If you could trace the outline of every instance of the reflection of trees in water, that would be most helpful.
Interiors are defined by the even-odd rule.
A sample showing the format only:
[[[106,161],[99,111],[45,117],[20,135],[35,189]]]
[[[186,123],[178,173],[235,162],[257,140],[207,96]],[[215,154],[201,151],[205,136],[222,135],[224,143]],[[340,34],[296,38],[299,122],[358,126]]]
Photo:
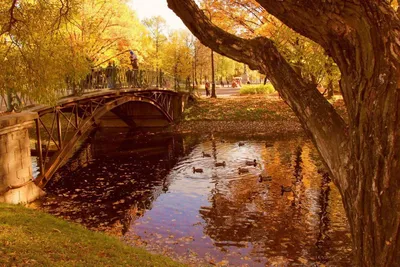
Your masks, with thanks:
[[[301,147],[299,145],[296,149],[295,156],[295,158],[294,163],[295,161],[294,168],[294,174],[295,182],[301,182],[302,178],[303,178],[302,175],[302,151],[303,151]]]
[[[318,199],[319,209],[318,213],[319,221],[318,229],[319,229],[317,238],[316,247],[316,253],[318,256],[318,260],[323,263],[327,262],[326,256],[326,252],[330,246],[330,238],[328,234],[330,227],[330,222],[328,210],[329,204],[329,197],[331,189],[329,184],[331,180],[328,173],[324,173],[322,178],[321,185],[320,194]]]
[[[179,136],[157,136],[153,137],[145,136],[138,137],[130,134],[118,134],[104,132],[82,146],[70,161],[57,172],[58,176],[63,178],[49,184],[47,189],[50,194],[45,200],[43,206],[49,212],[83,224],[90,228],[105,230],[114,228],[125,233],[131,221],[141,214],[144,209],[151,209],[154,201],[162,193],[168,191],[170,181],[166,180],[167,174],[183,153],[183,139]]]
[[[277,149],[281,151],[267,154],[268,159],[264,164],[273,178],[271,183],[258,183],[256,178],[248,177],[241,179],[236,179],[220,190],[216,187],[211,192],[209,207],[201,207],[200,214],[205,223],[204,232],[214,240],[216,246],[227,248],[231,246],[241,247],[246,246],[248,241],[252,243],[252,256],[276,256],[280,253],[293,259],[300,257],[305,253],[325,257],[326,253],[330,248],[325,244],[327,240],[326,233],[329,229],[329,219],[326,211],[329,205],[329,181],[324,178],[321,188],[310,180],[320,179],[320,176],[316,175],[316,168],[311,159],[307,158],[307,165],[303,163],[305,157],[309,157],[309,153],[304,154],[304,144],[297,146],[295,142],[269,147],[268,151]],[[293,184],[294,196],[291,192],[281,197],[280,184]],[[290,157],[290,164],[285,164],[292,167],[290,172],[282,171],[282,161],[287,163],[288,154]],[[306,193],[303,179],[307,179],[308,188]],[[314,249],[315,243],[320,245],[319,249]],[[278,158],[271,158],[271,154]],[[218,177],[213,177],[216,182]]]
[[[292,182],[294,186],[293,187],[293,192],[294,198],[293,196],[292,206],[299,205],[301,205],[301,199],[303,195],[304,189],[303,182],[302,184],[303,176],[303,164],[302,156],[303,150],[301,146],[297,146],[295,150],[294,157],[294,170],[293,175],[294,181]]]

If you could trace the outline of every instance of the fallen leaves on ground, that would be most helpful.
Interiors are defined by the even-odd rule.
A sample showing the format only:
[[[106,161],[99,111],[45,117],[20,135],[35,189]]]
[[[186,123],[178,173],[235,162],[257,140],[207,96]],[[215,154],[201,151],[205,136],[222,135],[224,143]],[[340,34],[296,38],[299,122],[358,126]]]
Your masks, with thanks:
[[[275,136],[301,134],[305,133],[297,117],[284,100],[274,95],[268,95],[266,96],[246,96],[223,98],[201,98],[185,110],[183,118],[180,123],[173,126],[170,131],[185,133],[193,132],[198,133],[221,132],[239,134],[247,137],[252,136],[266,135]],[[334,107],[342,117],[346,118],[346,110],[342,99],[338,99],[333,102]]]

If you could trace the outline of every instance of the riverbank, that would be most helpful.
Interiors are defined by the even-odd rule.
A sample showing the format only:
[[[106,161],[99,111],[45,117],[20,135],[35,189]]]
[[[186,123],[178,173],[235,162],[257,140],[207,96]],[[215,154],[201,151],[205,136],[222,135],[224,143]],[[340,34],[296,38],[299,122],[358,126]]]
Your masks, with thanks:
[[[124,244],[116,238],[100,233],[90,231],[79,225],[67,222],[42,212],[16,205],[0,204],[0,266],[185,266],[177,263],[166,257],[151,254],[143,249],[131,247]]]
[[[200,133],[204,134],[211,133],[230,133],[248,137],[261,136],[304,135],[304,131],[298,119],[288,105],[276,95],[253,95],[248,96],[217,98],[199,98],[185,110],[182,120],[177,124],[172,127],[172,131],[180,133]]]
[[[70,266],[91,266],[95,265],[106,266],[181,266],[166,257],[150,254],[144,250],[123,245],[118,239],[102,234],[89,231],[73,223],[68,223],[37,211],[25,209],[19,206],[0,205],[0,266],[14,265],[19,266],[31,265]],[[205,138],[208,134],[235,135],[245,138],[255,139],[265,137],[283,137],[300,136],[305,134],[297,118],[286,103],[275,95],[262,96],[258,95],[211,99],[201,98],[187,108],[180,123],[172,126],[168,131],[179,133],[205,134]],[[217,262],[204,257],[197,259],[193,256],[191,250],[187,250],[189,256],[194,258],[193,262],[177,255],[164,253],[179,261],[197,266],[202,262],[213,264]],[[129,243],[136,247],[141,244]],[[162,249],[154,251],[165,253]],[[223,265],[224,261],[219,264]]]
[[[267,95],[257,95],[235,96],[219,98],[198,98],[186,109],[180,122],[174,125],[168,130],[177,133],[183,133],[216,134],[220,133],[238,135],[246,137],[255,137],[259,136],[276,137],[304,136],[306,134],[300,122],[297,117],[286,102],[275,93]],[[345,120],[346,114],[343,100],[340,98],[332,101],[334,107]]]

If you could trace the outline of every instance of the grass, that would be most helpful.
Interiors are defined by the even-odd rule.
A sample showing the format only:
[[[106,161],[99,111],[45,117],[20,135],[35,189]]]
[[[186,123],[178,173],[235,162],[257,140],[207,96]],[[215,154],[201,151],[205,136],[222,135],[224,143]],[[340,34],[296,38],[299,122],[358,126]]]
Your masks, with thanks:
[[[266,83],[268,84],[246,84],[241,87],[240,92],[239,90],[240,95],[257,94],[269,94],[275,91],[275,90],[272,84],[270,83]]]
[[[0,266],[184,266],[163,256],[151,254],[142,249],[131,247],[124,244],[116,238],[102,233],[92,232],[79,225],[72,224],[39,211],[25,208],[21,206],[4,204],[0,204]]]

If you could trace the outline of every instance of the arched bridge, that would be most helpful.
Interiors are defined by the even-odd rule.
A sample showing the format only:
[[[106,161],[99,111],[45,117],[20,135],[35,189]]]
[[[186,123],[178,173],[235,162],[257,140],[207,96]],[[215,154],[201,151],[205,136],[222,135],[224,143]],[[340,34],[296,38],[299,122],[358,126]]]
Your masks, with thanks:
[[[38,116],[35,120],[36,128],[36,149],[32,151],[38,158],[38,164],[40,175],[36,178],[35,183],[43,188],[55,172],[74,151],[74,147],[80,139],[87,134],[95,127],[100,125],[113,126],[118,126],[122,125],[131,127],[144,126],[164,126],[180,117],[187,101],[188,97],[188,93],[178,93],[173,91],[156,89],[152,90],[122,89],[120,90],[110,90],[93,93],[78,97],[71,97],[60,100],[54,107],[44,106],[37,106],[28,110],[32,112],[37,112]]]

